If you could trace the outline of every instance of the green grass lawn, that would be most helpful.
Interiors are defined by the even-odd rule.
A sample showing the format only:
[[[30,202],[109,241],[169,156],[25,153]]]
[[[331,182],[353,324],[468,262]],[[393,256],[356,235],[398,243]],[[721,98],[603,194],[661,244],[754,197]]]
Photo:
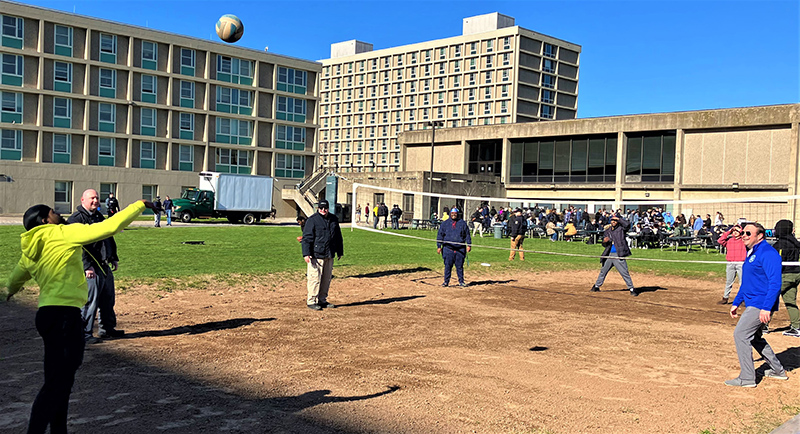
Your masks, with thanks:
[[[120,259],[120,269],[115,275],[119,281],[146,281],[194,276],[260,275],[275,273],[290,273],[302,276],[305,266],[296,237],[301,234],[298,227],[274,226],[237,227],[222,227],[128,228],[116,237]],[[442,259],[436,253],[435,231],[419,230],[394,231],[399,234],[425,238],[421,240],[344,228],[345,256],[336,265],[337,275],[343,277],[386,269],[418,267],[442,269]],[[599,259],[527,253],[525,262],[508,262],[508,251],[481,247],[509,247],[509,239],[496,239],[488,237],[473,239],[473,249],[468,258],[470,272],[510,271],[514,270],[553,271],[588,269],[599,269]],[[628,261],[632,273],[666,274],[702,278],[724,278],[725,265]],[[7,276],[20,257],[19,236],[23,231],[22,226],[0,226],[0,245],[5,247],[0,252],[0,275]],[[562,253],[600,255],[603,247],[579,242],[551,242],[546,239],[525,239],[525,250],[555,251]],[[724,256],[715,252],[706,254],[696,249],[692,252],[633,249],[633,257],[677,260],[724,261]],[[205,245],[186,245],[183,241],[204,241]],[[492,267],[483,267],[480,263],[489,263]]]

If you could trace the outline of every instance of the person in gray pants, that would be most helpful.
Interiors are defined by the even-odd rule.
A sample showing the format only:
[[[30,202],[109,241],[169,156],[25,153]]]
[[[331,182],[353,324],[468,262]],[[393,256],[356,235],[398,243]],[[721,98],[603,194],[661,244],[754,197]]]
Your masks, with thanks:
[[[752,352],[753,347],[761,355],[770,367],[763,373],[764,377],[787,380],[786,371],[770,346],[763,337],[762,326],[769,323],[772,313],[778,309],[778,298],[780,294],[782,279],[781,274],[782,260],[780,254],[765,241],[765,228],[756,222],[745,226],[742,238],[748,251],[743,267],[741,285],[730,310],[731,317],[736,319],[739,306],[744,301],[745,308],[734,330],[734,339],[740,367],[739,377],[724,382],[727,386],[742,387],[756,387],[756,375]]]
[[[634,286],[628,270],[627,263],[624,258],[631,255],[630,249],[625,239],[627,230],[630,228],[630,223],[626,220],[615,214],[611,219],[611,224],[604,232],[603,246],[606,246],[601,259],[602,267],[598,277],[590,291],[598,292],[612,266],[615,267],[624,280],[631,295],[635,296],[639,295]]]

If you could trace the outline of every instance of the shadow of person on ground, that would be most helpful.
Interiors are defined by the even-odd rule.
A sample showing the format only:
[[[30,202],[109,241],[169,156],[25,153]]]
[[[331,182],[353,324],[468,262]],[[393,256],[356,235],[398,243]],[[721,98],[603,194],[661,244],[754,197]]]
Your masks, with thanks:
[[[419,298],[424,298],[424,295],[416,295],[412,296],[395,297],[373,300],[369,300],[344,304],[337,304],[337,308],[346,307],[360,306],[367,305],[382,305],[397,302],[407,301]]]
[[[468,286],[470,287],[477,286],[488,285],[503,284],[507,284],[512,282],[516,282],[516,280],[485,280],[481,281],[475,281],[469,282]]]
[[[389,270],[376,272],[356,275],[350,277],[357,278],[377,278],[390,276],[394,275],[407,274],[426,271],[431,271],[431,269],[426,267],[418,267],[414,268],[395,270]]]
[[[313,407],[322,404],[342,402],[349,402],[370,399],[389,394],[399,390],[400,386],[395,385],[387,386],[386,390],[368,395],[346,396],[329,396],[332,390],[318,390],[307,392],[297,396],[287,397],[277,397],[271,399],[271,404],[283,411],[295,413],[310,407]]]
[[[118,339],[129,339],[146,337],[169,336],[187,334],[194,335],[215,331],[233,329],[259,322],[273,321],[276,318],[266,318],[262,319],[250,318],[238,318],[221,321],[216,321],[192,325],[174,327],[169,329],[161,330],[155,330],[136,332],[126,334]]]

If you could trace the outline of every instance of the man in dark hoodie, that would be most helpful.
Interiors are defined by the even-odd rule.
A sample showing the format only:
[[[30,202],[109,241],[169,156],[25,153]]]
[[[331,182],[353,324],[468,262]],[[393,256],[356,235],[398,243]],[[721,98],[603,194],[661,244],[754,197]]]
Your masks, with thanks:
[[[628,270],[626,260],[624,258],[631,255],[630,249],[626,241],[626,233],[630,227],[630,223],[617,215],[611,216],[611,225],[604,231],[603,245],[605,248],[601,260],[602,267],[596,282],[590,290],[594,292],[600,291],[606,277],[612,266],[616,268],[625,282],[632,296],[637,296],[639,295],[634,286]]]
[[[782,277],[781,294],[790,319],[791,328],[783,333],[783,335],[795,337],[800,337],[800,312],[797,305],[797,293],[800,282],[800,266],[794,265],[786,265],[782,267]],[[789,220],[784,219],[777,222],[774,230],[777,240],[773,246],[780,254],[783,262],[797,262],[800,257],[800,242],[794,237],[793,223]]]

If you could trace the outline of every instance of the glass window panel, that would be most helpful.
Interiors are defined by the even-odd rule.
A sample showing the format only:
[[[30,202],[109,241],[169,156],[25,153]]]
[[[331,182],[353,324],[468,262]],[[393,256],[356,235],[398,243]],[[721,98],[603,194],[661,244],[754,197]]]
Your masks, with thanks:
[[[662,164],[661,169],[661,175],[674,175],[675,167],[675,156],[676,136],[670,135],[665,135],[663,139]],[[669,179],[663,179],[661,180],[670,181]]]
[[[641,137],[628,137],[628,143],[626,161],[626,175],[641,175],[641,161],[642,139]]]
[[[605,173],[606,177],[610,176],[614,179],[616,179],[616,170],[617,148],[617,138],[613,137],[606,140],[606,166]]]
[[[659,174],[661,165],[661,141],[662,135],[650,136],[644,137],[642,152],[642,175],[647,174],[651,175],[655,174]]]
[[[553,176],[554,141],[544,141],[539,143],[539,166],[538,175]]]
[[[605,139],[601,138],[589,140],[588,159],[588,175],[601,175],[604,173],[605,159]]]
[[[555,145],[555,175],[568,175],[570,167],[570,140],[564,141],[557,141]]]
[[[587,170],[588,142],[585,138],[578,140],[573,140],[572,147],[572,154],[571,158],[572,162],[571,167],[571,175],[585,175]]]

